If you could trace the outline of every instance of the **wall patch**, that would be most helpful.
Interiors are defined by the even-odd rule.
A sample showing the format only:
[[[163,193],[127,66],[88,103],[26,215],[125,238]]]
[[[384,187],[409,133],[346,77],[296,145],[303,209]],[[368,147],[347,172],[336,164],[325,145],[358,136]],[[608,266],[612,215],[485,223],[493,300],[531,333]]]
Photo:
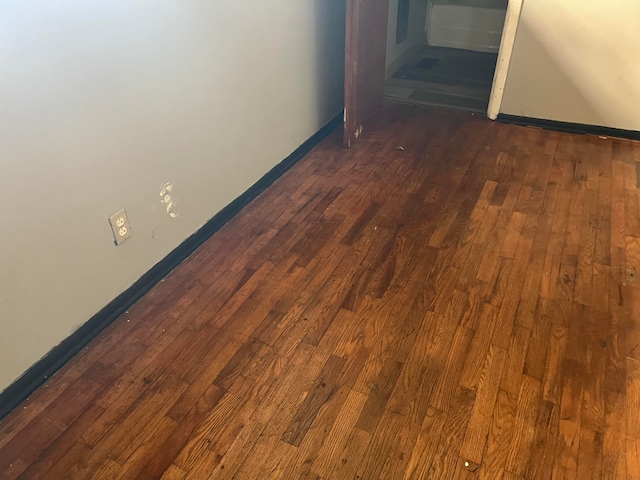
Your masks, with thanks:
[[[172,183],[168,182],[161,187],[159,194],[161,198],[161,202],[165,208],[168,215],[172,218],[176,218],[179,214],[176,209],[176,202],[175,198],[173,194],[173,187]]]

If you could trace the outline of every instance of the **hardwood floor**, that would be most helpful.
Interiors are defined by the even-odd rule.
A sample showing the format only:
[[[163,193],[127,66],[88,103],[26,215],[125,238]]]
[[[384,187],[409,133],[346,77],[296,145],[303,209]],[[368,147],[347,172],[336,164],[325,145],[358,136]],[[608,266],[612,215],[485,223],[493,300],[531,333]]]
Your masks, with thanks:
[[[497,54],[485,53],[459,49],[427,46],[422,46],[408,52],[403,65],[385,82],[384,93],[386,98],[395,102],[452,108],[476,112],[486,115],[497,61]]]
[[[0,478],[327,479],[535,479],[640,478],[640,203],[640,143],[575,135],[494,123],[471,113],[389,104],[353,149],[343,150],[338,130],[251,204],[0,424]]]

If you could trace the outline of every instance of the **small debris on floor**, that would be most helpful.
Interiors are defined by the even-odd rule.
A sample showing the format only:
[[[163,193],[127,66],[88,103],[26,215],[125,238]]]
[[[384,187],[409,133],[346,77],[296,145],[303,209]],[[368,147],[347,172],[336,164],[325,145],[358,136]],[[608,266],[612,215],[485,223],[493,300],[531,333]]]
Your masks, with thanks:
[[[625,286],[632,285],[636,283],[638,278],[638,273],[634,267],[632,266],[627,266],[625,269],[623,280],[623,286]]]
[[[405,151],[404,147],[403,146],[399,146],[395,149],[398,151]]]

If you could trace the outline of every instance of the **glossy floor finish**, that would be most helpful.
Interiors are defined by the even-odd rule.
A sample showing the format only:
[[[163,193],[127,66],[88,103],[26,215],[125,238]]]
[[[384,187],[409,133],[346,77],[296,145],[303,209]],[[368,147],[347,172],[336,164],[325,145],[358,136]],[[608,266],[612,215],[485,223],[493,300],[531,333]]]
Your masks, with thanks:
[[[389,104],[353,149],[344,150],[337,131],[204,245],[0,425],[0,478],[111,478],[378,479],[524,478],[533,479],[640,478],[640,265],[640,143],[567,134],[495,123],[469,113]]]

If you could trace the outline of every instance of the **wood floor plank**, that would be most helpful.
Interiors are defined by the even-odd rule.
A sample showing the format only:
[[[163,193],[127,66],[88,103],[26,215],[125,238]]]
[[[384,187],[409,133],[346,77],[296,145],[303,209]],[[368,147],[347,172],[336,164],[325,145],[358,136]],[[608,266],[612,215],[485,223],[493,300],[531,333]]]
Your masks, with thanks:
[[[563,365],[567,342],[568,333],[568,329],[561,325],[552,325],[547,358],[546,371],[543,377],[543,399],[556,404],[560,403],[562,389],[563,369]]]
[[[402,479],[407,468],[410,459],[409,453],[414,446],[421,430],[421,425],[427,413],[436,382],[439,377],[440,373],[435,370],[431,369],[426,371],[422,377],[420,386],[412,397],[407,411],[401,411],[406,420],[403,425],[394,445],[389,450],[380,478],[397,479]]]
[[[640,143],[619,139],[597,138],[496,123],[469,113],[388,103],[352,149],[343,149],[337,130],[231,220],[0,423],[0,478],[278,479],[567,478],[640,478],[640,189],[639,185]]]
[[[54,465],[65,456],[69,456],[69,450],[80,437],[83,431],[97,419],[105,410],[97,404],[88,409],[82,414],[82,418],[75,422],[44,450],[41,459],[34,460],[22,474],[26,478],[33,478],[44,477],[48,475]]]
[[[530,331],[521,327],[516,327],[511,336],[511,341],[508,349],[508,353],[502,380],[501,385],[501,389],[516,396],[519,391],[526,358],[526,354],[529,345]]]
[[[346,446],[350,435],[366,402],[368,397],[354,390],[351,390],[327,438],[312,465],[311,470],[320,477],[327,478],[331,475],[333,469]]]
[[[478,478],[483,479],[489,479],[500,478],[503,476],[509,452],[508,450],[514,431],[514,423],[517,407],[517,396],[504,391],[499,391],[497,396],[496,405],[492,412],[492,419],[487,441],[487,449],[484,455],[484,460],[478,472]]]
[[[474,404],[460,454],[464,458],[478,464],[482,462],[483,455],[500,384],[507,356],[507,352],[503,348],[491,346],[481,373]]]
[[[626,428],[627,434],[640,439],[640,362],[634,359],[627,359],[627,391],[626,408],[627,426]]]
[[[530,308],[529,302],[522,301],[522,295],[529,263],[529,258],[534,239],[529,238],[525,235],[521,233],[518,243],[517,252],[512,261],[512,265],[507,280],[507,285],[503,294],[502,303],[499,309],[497,323],[497,327],[493,335],[492,342],[507,349],[510,342],[511,334],[515,324],[530,328],[520,320],[520,313],[526,308]]]
[[[385,411],[386,405],[402,369],[404,365],[390,358],[385,362],[379,375],[380,381],[370,386],[370,392],[355,427],[357,427],[370,433],[374,432]]]
[[[583,386],[585,373],[583,366],[572,360],[565,360],[565,371],[567,374],[565,378],[562,396],[559,429],[559,438],[556,451],[556,463],[571,470],[576,470],[577,468],[580,434],[580,426],[583,392]]]
[[[175,464],[188,472],[198,469],[202,460],[213,456],[209,453],[219,444],[223,444],[229,440],[224,434],[229,426],[238,418],[234,418],[247,400],[254,383],[240,378],[227,393],[209,413],[196,430],[189,440],[183,447],[174,460]],[[216,464],[210,466],[215,468]]]
[[[624,399],[622,395],[618,394],[609,396],[609,402],[607,402],[607,411],[605,415],[607,426],[603,435],[603,443],[602,474],[603,478],[627,478],[626,433],[626,421]]]
[[[602,450],[603,444],[602,433],[598,432],[582,427],[580,433],[580,445],[578,459],[577,478],[596,479],[602,478]]]
[[[474,336],[468,351],[464,367],[461,374],[460,385],[470,389],[476,389],[481,379],[486,366],[486,360],[491,349],[491,341],[495,327],[497,313],[495,308],[488,304],[485,304],[482,310],[480,323],[478,329],[474,332]],[[497,347],[498,350],[505,350],[500,347]],[[494,348],[494,354],[496,349]]]
[[[427,412],[423,421],[419,435],[416,441],[407,467],[404,473],[404,479],[419,478],[426,478],[427,473],[434,461],[440,439],[441,438],[447,417],[445,412],[432,408],[430,408]]]
[[[371,438],[368,448],[369,454],[363,457],[357,472],[358,478],[380,478],[388,455],[396,441],[401,429],[403,422],[403,416],[386,410],[382,416]]]
[[[539,403],[530,460],[525,478],[551,478],[554,469],[555,455],[559,431],[559,424],[560,406],[551,402],[545,401]]]
[[[548,313],[548,301],[539,296],[534,315],[531,333],[524,366],[524,373],[532,377],[542,380],[546,371],[546,364],[548,347],[551,328],[551,319]]]
[[[627,470],[628,478],[636,478],[640,473],[640,440],[636,437],[631,436],[627,436],[626,439],[626,446],[625,444]]]
[[[195,399],[189,410],[183,416],[177,417],[173,417],[175,421],[179,421],[178,426],[166,438],[155,454],[149,458],[141,473],[138,475],[142,478],[157,478],[162,475],[163,471],[172,466],[172,462],[182,447],[186,444],[190,437],[198,426],[204,419],[206,415],[220,400],[224,393],[220,388],[214,385],[210,385],[209,387],[199,398]],[[167,415],[171,418],[171,409]],[[178,468],[175,464],[173,467]]]
[[[453,402],[447,415],[445,426],[446,433],[443,433],[437,446],[435,454],[428,467],[427,474],[426,478],[453,478],[458,460],[458,453],[464,441],[469,419],[475,400],[475,392],[463,387],[459,387]]]
[[[456,392],[464,364],[463,362],[465,358],[473,337],[473,331],[464,327],[458,326],[457,330],[445,364],[444,370],[438,382],[431,405],[436,409],[447,412]]]
[[[524,376],[518,398],[517,405],[516,416],[514,422],[514,431],[509,449],[509,453],[505,467],[506,470],[517,475],[523,476],[526,472],[530,460],[531,448],[533,445],[537,415],[537,408],[540,397],[541,386],[539,380],[528,376]]]
[[[352,435],[350,436],[346,446],[340,456],[340,461],[334,465],[333,470],[330,475],[326,478],[330,479],[355,478],[357,470],[361,464],[363,458],[368,449],[371,439],[371,435],[367,432],[357,429],[352,430]]]
[[[300,406],[294,418],[285,431],[281,439],[295,446],[299,446],[314,420],[320,408],[335,392],[339,386],[338,381],[339,377],[339,373],[345,363],[345,359],[331,355],[312,386],[308,392],[304,401]]]
[[[350,368],[357,371],[361,368],[361,362],[357,361],[349,365],[345,365],[343,372],[348,379],[346,383],[341,375],[337,382],[340,386],[335,392],[324,404],[316,416],[298,448],[291,450],[290,455],[281,462],[283,471],[282,478],[291,479],[304,478],[310,475],[314,475],[311,468],[318,455],[321,448],[326,442],[331,430],[331,426],[334,425],[348,398],[355,376],[349,372]]]

